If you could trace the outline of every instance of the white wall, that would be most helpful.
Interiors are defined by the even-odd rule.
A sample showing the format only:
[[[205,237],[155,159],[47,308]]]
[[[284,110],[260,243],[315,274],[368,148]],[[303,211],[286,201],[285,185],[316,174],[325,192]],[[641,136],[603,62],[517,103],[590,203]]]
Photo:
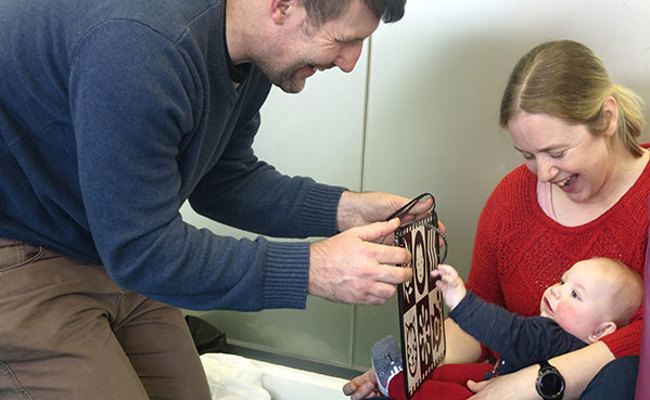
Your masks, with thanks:
[[[553,0],[408,0],[405,18],[396,24],[382,25],[373,36],[371,47],[353,73],[328,72],[310,79],[304,93],[291,96],[274,89],[262,113],[262,128],[255,146],[258,154],[288,174],[311,175],[323,181],[343,185],[353,189],[390,191],[411,197],[428,190],[436,196],[439,214],[448,229],[449,261],[467,275],[477,220],[484,201],[501,177],[521,162],[520,156],[513,150],[508,135],[498,127],[498,108],[502,91],[510,71],[520,56],[542,41],[566,38],[581,41],[596,51],[604,61],[615,81],[631,88],[650,102],[650,2],[646,0],[593,0],[585,1]],[[373,342],[388,333],[397,334],[397,305],[392,301],[381,307],[352,307],[310,298],[307,311],[278,310],[249,314],[226,312],[209,313],[209,318],[227,332],[229,337],[247,345],[350,366],[368,366],[369,349]],[[201,225],[205,222],[184,211],[185,217]],[[209,225],[219,232],[232,233],[229,229]]]

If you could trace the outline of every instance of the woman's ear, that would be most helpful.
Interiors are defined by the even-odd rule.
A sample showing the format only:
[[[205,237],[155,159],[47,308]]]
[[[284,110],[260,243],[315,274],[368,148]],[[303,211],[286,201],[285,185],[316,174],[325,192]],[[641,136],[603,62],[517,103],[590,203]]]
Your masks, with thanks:
[[[589,343],[593,343],[597,341],[604,336],[614,332],[617,328],[616,324],[611,321],[607,321],[609,322],[604,322],[595,329],[588,337]]]
[[[601,132],[604,132],[606,136],[611,137],[616,133],[618,126],[618,108],[617,103],[614,97],[610,96],[606,98],[603,104],[602,109],[604,128]]]

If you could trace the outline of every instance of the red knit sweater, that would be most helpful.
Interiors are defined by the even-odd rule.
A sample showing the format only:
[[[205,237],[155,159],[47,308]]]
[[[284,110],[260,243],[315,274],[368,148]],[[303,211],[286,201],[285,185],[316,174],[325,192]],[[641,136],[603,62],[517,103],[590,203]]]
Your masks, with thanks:
[[[482,212],[478,226],[468,286],[483,299],[504,306],[509,310],[525,316],[539,315],[540,299],[545,288],[559,281],[562,274],[574,263],[585,258],[606,257],[618,259],[643,275],[644,262],[648,228],[648,202],[650,191],[650,162],[633,187],[611,208],[597,219],[581,226],[567,227],[555,222],[544,213],[538,204],[536,190],[537,177],[523,165],[513,171],[504,178],[490,196]],[[637,312],[631,323],[602,339],[616,357],[639,354],[642,324],[641,313]]]

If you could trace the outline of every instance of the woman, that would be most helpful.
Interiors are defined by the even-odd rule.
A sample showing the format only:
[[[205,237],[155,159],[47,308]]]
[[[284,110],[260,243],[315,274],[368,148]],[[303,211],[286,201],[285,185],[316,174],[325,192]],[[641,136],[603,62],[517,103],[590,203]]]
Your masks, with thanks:
[[[510,132],[514,146],[524,157],[525,164],[511,172],[501,181],[484,206],[478,226],[468,286],[480,297],[525,316],[535,315],[539,308],[539,300],[545,287],[557,280],[577,260],[593,257],[617,258],[642,274],[648,225],[647,204],[650,191],[650,172],[648,151],[637,143],[643,121],[640,99],[630,91],[613,83],[599,58],[582,44],[571,41],[554,41],[537,46],[524,56],[514,68],[503,96],[500,113],[500,124]],[[562,397],[591,399],[602,398],[633,399],[641,332],[641,316],[638,312],[632,323],[603,339],[582,349],[549,360],[559,371],[567,383]],[[540,399],[535,384],[541,367],[534,365],[508,375],[469,385],[477,394],[476,398],[515,399]],[[446,323],[447,363],[470,362],[495,356],[448,319]],[[354,400],[374,392],[373,373],[367,373],[349,383],[344,389]]]

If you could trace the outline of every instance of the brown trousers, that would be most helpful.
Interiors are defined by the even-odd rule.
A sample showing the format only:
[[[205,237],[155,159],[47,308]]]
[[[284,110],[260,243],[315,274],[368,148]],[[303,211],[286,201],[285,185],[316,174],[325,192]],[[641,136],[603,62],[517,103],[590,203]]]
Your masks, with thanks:
[[[55,399],[76,400],[142,400],[146,399],[209,400],[210,394],[203,368],[180,310],[120,288],[110,279],[102,266],[90,265],[42,248],[15,241],[0,238],[0,400],[24,399],[43,400]]]

